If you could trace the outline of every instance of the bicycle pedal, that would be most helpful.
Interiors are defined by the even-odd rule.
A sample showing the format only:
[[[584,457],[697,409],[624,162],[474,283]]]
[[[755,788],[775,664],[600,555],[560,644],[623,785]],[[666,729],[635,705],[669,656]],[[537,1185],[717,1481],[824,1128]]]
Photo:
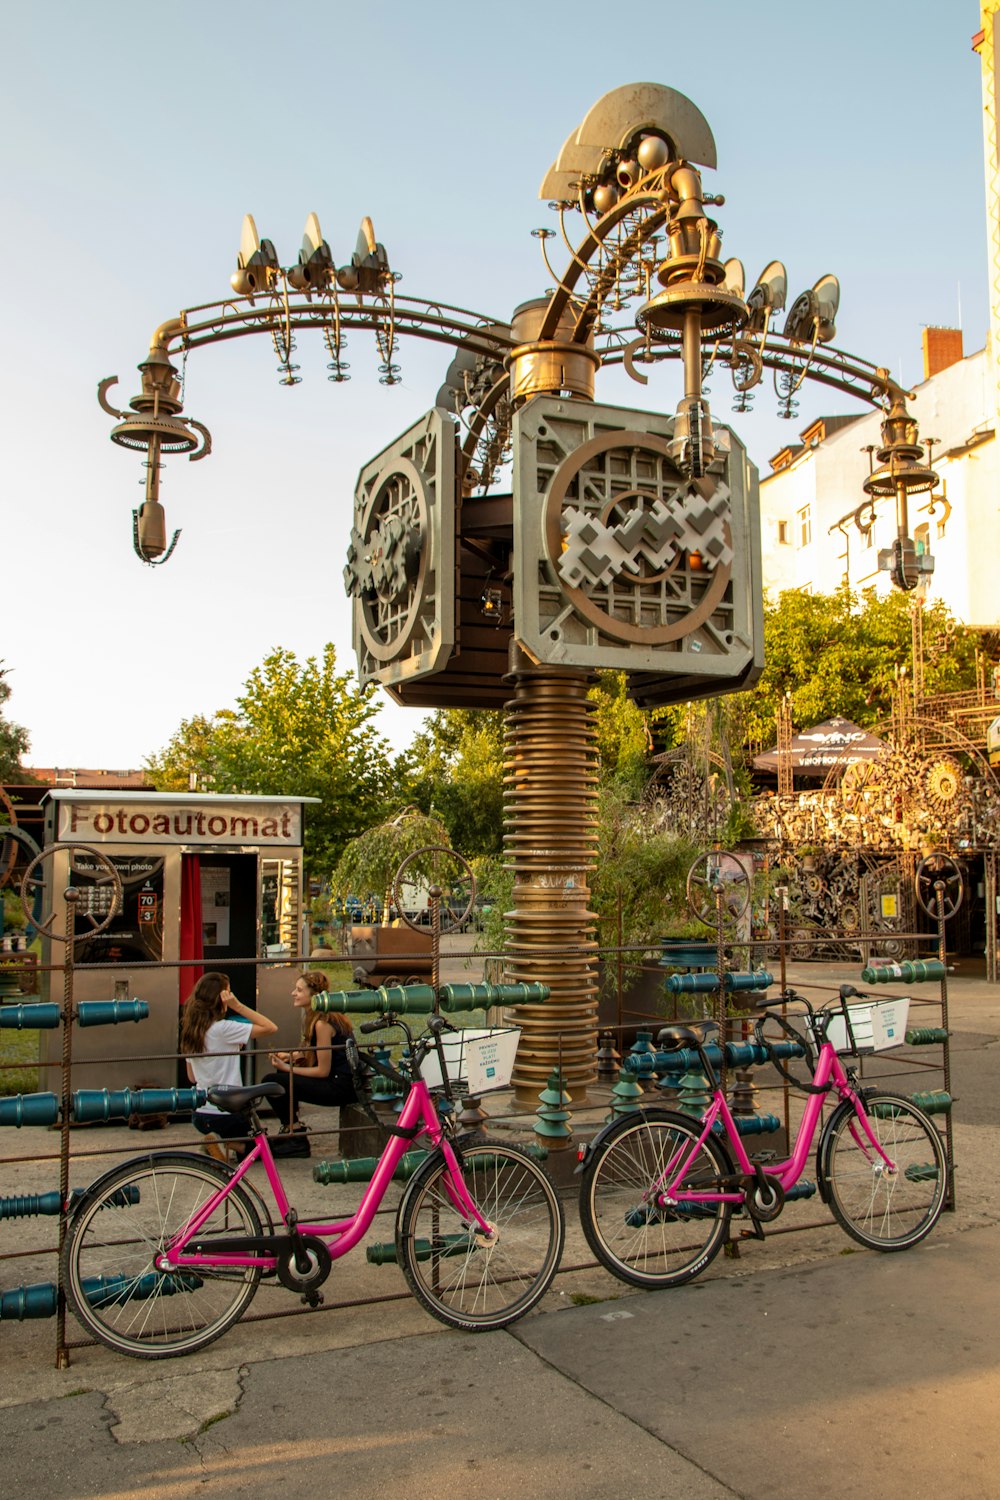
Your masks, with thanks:
[[[301,1303],[314,1309],[323,1305],[324,1299],[321,1293],[315,1292],[310,1292],[302,1295],[300,1299]]]
[[[749,1159],[752,1164],[759,1164],[763,1165],[777,1160],[777,1152],[772,1150],[767,1150],[750,1154]]]

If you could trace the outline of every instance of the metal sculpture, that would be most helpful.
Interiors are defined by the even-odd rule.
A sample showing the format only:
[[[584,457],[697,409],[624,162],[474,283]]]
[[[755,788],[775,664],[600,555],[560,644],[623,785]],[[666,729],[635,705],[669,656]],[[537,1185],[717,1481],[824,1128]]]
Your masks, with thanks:
[[[390,258],[366,217],[350,262],[339,267],[312,213],[296,264],[286,268],[249,216],[244,222],[232,298],[185,311],[156,330],[129,413],[111,407],[103,380],[98,399],[117,422],[111,440],[146,455],[147,495],[135,518],[135,550],[146,563],[165,561],[171,550],[158,488],[163,454],[208,455],[207,429],[185,416],[175,355],[258,332],[273,339],[282,385],[297,385],[296,337],[314,329],[326,344],[331,382],[348,380],[347,336],[373,333],[382,383],[399,380],[398,341],[402,334],[450,344],[456,351],[432,411],[361,471],[345,577],[352,598],[361,681],[379,681],[399,702],[421,706],[507,706],[507,847],[515,879],[507,942],[509,977],[551,983],[551,1000],[518,1016],[525,1032],[515,1082],[521,1102],[531,1104],[556,1066],[578,1105],[585,1103],[596,1052],[595,950],[587,884],[594,857],[596,754],[587,688],[598,669],[622,668],[637,703],[660,705],[752,685],[763,665],[757,477],[737,436],[713,419],[703,385],[706,367],[729,368],[740,412],[769,369],[785,416],[807,377],[860,398],[887,412],[885,468],[902,517],[919,456],[906,395],[884,369],[832,347],[840,286],[827,274],[794,300],[780,334],[774,325],[786,302],[787,278],[781,262],[772,261],[747,295],[741,262],[721,259],[721,234],[709,211],[725,200],[704,190],[699,167],[715,168],[715,144],[705,117],[683,94],[646,82],[615,89],[599,100],[570,135],[541,184],[569,258],[562,273],[550,264],[551,228],[536,231],[552,292],[517,307],[509,322],[398,293]],[[601,406],[593,400],[596,371],[619,362],[640,386],[659,360],[683,364],[683,394],[672,416]],[[513,465],[513,494],[495,491],[507,461]],[[893,577],[908,588],[907,553]]]

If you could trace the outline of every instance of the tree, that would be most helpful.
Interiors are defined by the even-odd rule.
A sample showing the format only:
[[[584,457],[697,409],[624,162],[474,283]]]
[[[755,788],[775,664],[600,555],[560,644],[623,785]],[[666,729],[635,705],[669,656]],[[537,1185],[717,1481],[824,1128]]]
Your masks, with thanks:
[[[437,815],[448,829],[452,846],[468,858],[496,854],[503,846],[503,714],[498,710],[439,710],[430,716],[422,733],[416,737],[410,751],[409,798],[425,812]]]
[[[897,591],[881,597],[870,590],[859,593],[844,588],[830,595],[791,590],[765,602],[765,669],[753,690],[718,701],[719,727],[736,760],[748,761],[761,744],[769,745],[774,741],[777,710],[785,694],[789,695],[793,725],[806,728],[838,714],[872,729],[891,714],[893,690],[900,678],[908,679],[912,670],[912,599]],[[941,601],[922,607],[926,694],[974,687],[977,633],[959,626]],[[689,705],[675,705],[667,715],[675,741],[685,738]],[[709,700],[702,712],[713,711]]]
[[[358,689],[351,672],[337,674],[335,647],[327,643],[321,658],[310,657],[300,664],[293,652],[277,647],[251,673],[234,709],[185,719],[164,750],[144,762],[157,789],[187,789],[191,773],[216,792],[318,797],[320,806],[306,810],[306,864],[311,873],[327,876],[346,842],[385,813],[396,778],[386,743],[372,724],[378,710],[375,685]]]
[[[595,719],[602,785],[615,787],[630,800],[638,800],[648,777],[647,757],[653,745],[646,714],[633,703],[627,692],[627,678],[624,672],[602,673],[587,697],[596,705]],[[655,709],[649,717],[655,719],[659,714]]]
[[[0,782],[20,780],[23,775],[21,764],[22,757],[28,752],[30,742],[27,730],[7,719],[2,710],[11,695],[11,688],[7,681],[8,669],[0,662]]]

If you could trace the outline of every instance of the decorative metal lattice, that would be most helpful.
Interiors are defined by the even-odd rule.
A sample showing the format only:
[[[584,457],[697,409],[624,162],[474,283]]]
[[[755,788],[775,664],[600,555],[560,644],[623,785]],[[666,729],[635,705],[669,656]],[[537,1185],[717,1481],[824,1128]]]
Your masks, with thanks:
[[[442,670],[455,645],[454,603],[456,442],[454,425],[444,413],[434,409],[361,471],[356,491],[354,520],[344,572],[345,586],[354,603],[354,641],[361,683],[376,680],[391,690],[396,684]]]

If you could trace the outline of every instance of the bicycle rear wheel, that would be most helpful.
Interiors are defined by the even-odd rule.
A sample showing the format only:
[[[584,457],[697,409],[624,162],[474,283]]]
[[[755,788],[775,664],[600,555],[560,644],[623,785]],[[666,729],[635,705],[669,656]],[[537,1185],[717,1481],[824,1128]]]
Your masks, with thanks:
[[[102,1343],[120,1353],[143,1359],[167,1358],[201,1349],[222,1335],[240,1317],[255,1295],[261,1274],[260,1268],[235,1268],[219,1272],[185,1269],[166,1275],[156,1268],[155,1257],[232,1174],[225,1168],[185,1153],[164,1153],[126,1162],[94,1183],[70,1220],[63,1252],[63,1276],[68,1302],[82,1326]],[[255,1206],[240,1184],[218,1205],[198,1234],[199,1243],[219,1235],[259,1235],[262,1227]]]
[[[728,1203],[678,1202],[667,1207],[658,1206],[654,1198],[696,1145],[701,1129],[700,1122],[666,1111],[645,1111],[622,1116],[597,1145],[586,1164],[581,1184],[580,1217],[587,1241],[601,1265],[624,1283],[643,1288],[673,1288],[693,1279],[710,1263],[727,1238],[732,1206]],[[680,1187],[709,1192],[731,1170],[723,1148],[711,1135],[697,1149]]]
[[[929,1119],[908,1099],[887,1093],[877,1093],[867,1096],[868,1124],[892,1165],[888,1168],[871,1144],[849,1099],[829,1119],[819,1146],[818,1171],[832,1213],[846,1233],[865,1246],[882,1251],[906,1250],[930,1233],[941,1212],[948,1192],[948,1164],[941,1136]]]
[[[400,1207],[396,1230],[397,1258],[414,1295],[436,1318],[451,1326],[477,1332],[504,1327],[525,1314],[542,1299],[558,1267],[564,1236],[564,1215],[552,1181],[525,1150],[514,1145],[485,1142],[457,1148],[466,1187],[484,1218],[494,1227],[495,1235],[489,1240],[457,1210],[447,1192],[447,1167],[442,1155],[434,1154],[412,1179]]]

